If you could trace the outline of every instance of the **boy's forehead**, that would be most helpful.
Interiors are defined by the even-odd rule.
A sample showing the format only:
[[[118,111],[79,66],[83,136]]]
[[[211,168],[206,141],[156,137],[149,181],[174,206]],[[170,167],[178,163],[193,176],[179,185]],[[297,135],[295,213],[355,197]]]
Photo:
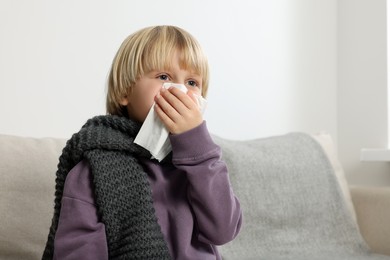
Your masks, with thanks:
[[[183,62],[177,64],[177,62],[171,61],[169,62],[165,62],[165,64],[163,64],[152,70],[165,71],[170,71],[172,72],[182,70],[180,71],[185,71],[191,74],[197,75],[200,76],[201,74],[200,70],[194,66],[190,65],[192,64],[187,64]]]

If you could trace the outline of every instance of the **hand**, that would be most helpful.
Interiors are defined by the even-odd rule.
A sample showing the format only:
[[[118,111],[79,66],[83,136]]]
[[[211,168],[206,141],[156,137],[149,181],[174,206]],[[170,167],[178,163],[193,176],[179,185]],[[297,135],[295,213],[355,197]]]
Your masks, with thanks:
[[[192,129],[200,125],[203,121],[202,113],[201,112],[196,99],[194,96],[194,92],[190,90],[186,93],[182,92],[181,90],[172,87],[168,89],[162,88],[159,94],[155,98],[156,105],[155,106],[155,110],[157,114],[160,118],[163,123],[172,134],[179,134]]]

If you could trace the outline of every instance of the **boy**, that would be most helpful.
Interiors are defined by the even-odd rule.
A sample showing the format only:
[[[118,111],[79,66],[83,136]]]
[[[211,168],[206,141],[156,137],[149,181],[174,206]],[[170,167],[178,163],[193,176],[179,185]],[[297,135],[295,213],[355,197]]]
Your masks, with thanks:
[[[131,35],[123,42],[114,59],[109,77],[107,100],[107,116],[101,116],[91,119],[68,142],[61,155],[57,173],[55,211],[43,259],[221,259],[216,246],[229,242],[238,234],[242,220],[240,205],[231,188],[226,165],[221,159],[221,149],[212,141],[196,99],[195,95],[207,96],[209,71],[207,60],[197,42],[189,33],[175,26],[157,26],[143,29]],[[156,114],[170,133],[169,138],[173,151],[161,162],[152,158],[149,152],[133,142],[151,109],[155,109]],[[183,84],[188,90],[187,94],[176,88],[164,89],[162,85],[168,82]]]

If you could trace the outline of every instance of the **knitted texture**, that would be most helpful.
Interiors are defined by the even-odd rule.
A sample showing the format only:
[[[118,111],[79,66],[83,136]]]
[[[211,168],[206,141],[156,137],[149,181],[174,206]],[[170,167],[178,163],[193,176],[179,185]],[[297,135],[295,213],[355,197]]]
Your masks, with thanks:
[[[149,152],[137,145],[133,141],[141,125],[124,117],[112,116],[98,116],[87,121],[80,131],[72,136],[68,141],[59,159],[58,169],[56,173],[56,185],[54,213],[44,253],[42,259],[53,259],[54,239],[57,229],[65,180],[68,173],[81,160],[86,159],[90,164],[98,213],[105,225],[108,247],[109,259],[170,259],[168,248],[164,239],[154,210],[150,186],[146,175],[136,158],[140,156],[150,158]]]

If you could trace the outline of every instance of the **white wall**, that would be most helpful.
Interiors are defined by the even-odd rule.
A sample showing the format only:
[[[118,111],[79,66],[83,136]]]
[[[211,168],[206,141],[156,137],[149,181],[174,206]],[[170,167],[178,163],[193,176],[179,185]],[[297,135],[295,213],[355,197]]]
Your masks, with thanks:
[[[349,182],[355,184],[378,185],[390,185],[390,162],[360,162],[360,152],[362,148],[387,148],[387,81],[386,50],[386,0],[339,0],[339,30],[338,34],[339,50],[338,123],[339,154]]]
[[[209,57],[212,75],[209,96],[209,105],[205,116],[211,132],[226,138],[243,139],[262,137],[296,131],[312,132],[327,131],[339,145],[340,157],[349,177],[350,183],[389,183],[388,165],[376,164],[361,164],[358,160],[360,149],[367,145],[377,145],[383,141],[381,123],[384,115],[377,111],[383,104],[382,94],[385,78],[383,70],[383,29],[379,24],[383,18],[383,0],[256,0],[231,0],[199,1],[193,0],[137,1],[119,0],[115,1],[41,0],[0,0],[0,133],[38,137],[47,136],[69,138],[89,117],[104,113],[105,83],[112,58],[125,37],[136,30],[146,26],[160,24],[173,24],[184,28],[198,38]],[[356,1],[362,16],[356,15],[354,7]],[[369,64],[364,63],[366,55],[374,56]],[[368,95],[378,95],[366,100]]]
[[[336,1],[323,0],[225,1],[180,1],[176,0],[156,1],[97,1],[1,0],[0,5],[0,119],[0,133],[33,136],[43,136],[68,137],[74,132],[91,116],[104,113],[105,82],[111,61],[122,40],[129,34],[142,27],[158,24],[175,24],[188,30],[200,41],[209,57],[212,73],[209,106],[205,116],[212,132],[227,138],[244,139],[296,131],[316,132],[320,130],[329,131],[336,139],[336,46]]]

